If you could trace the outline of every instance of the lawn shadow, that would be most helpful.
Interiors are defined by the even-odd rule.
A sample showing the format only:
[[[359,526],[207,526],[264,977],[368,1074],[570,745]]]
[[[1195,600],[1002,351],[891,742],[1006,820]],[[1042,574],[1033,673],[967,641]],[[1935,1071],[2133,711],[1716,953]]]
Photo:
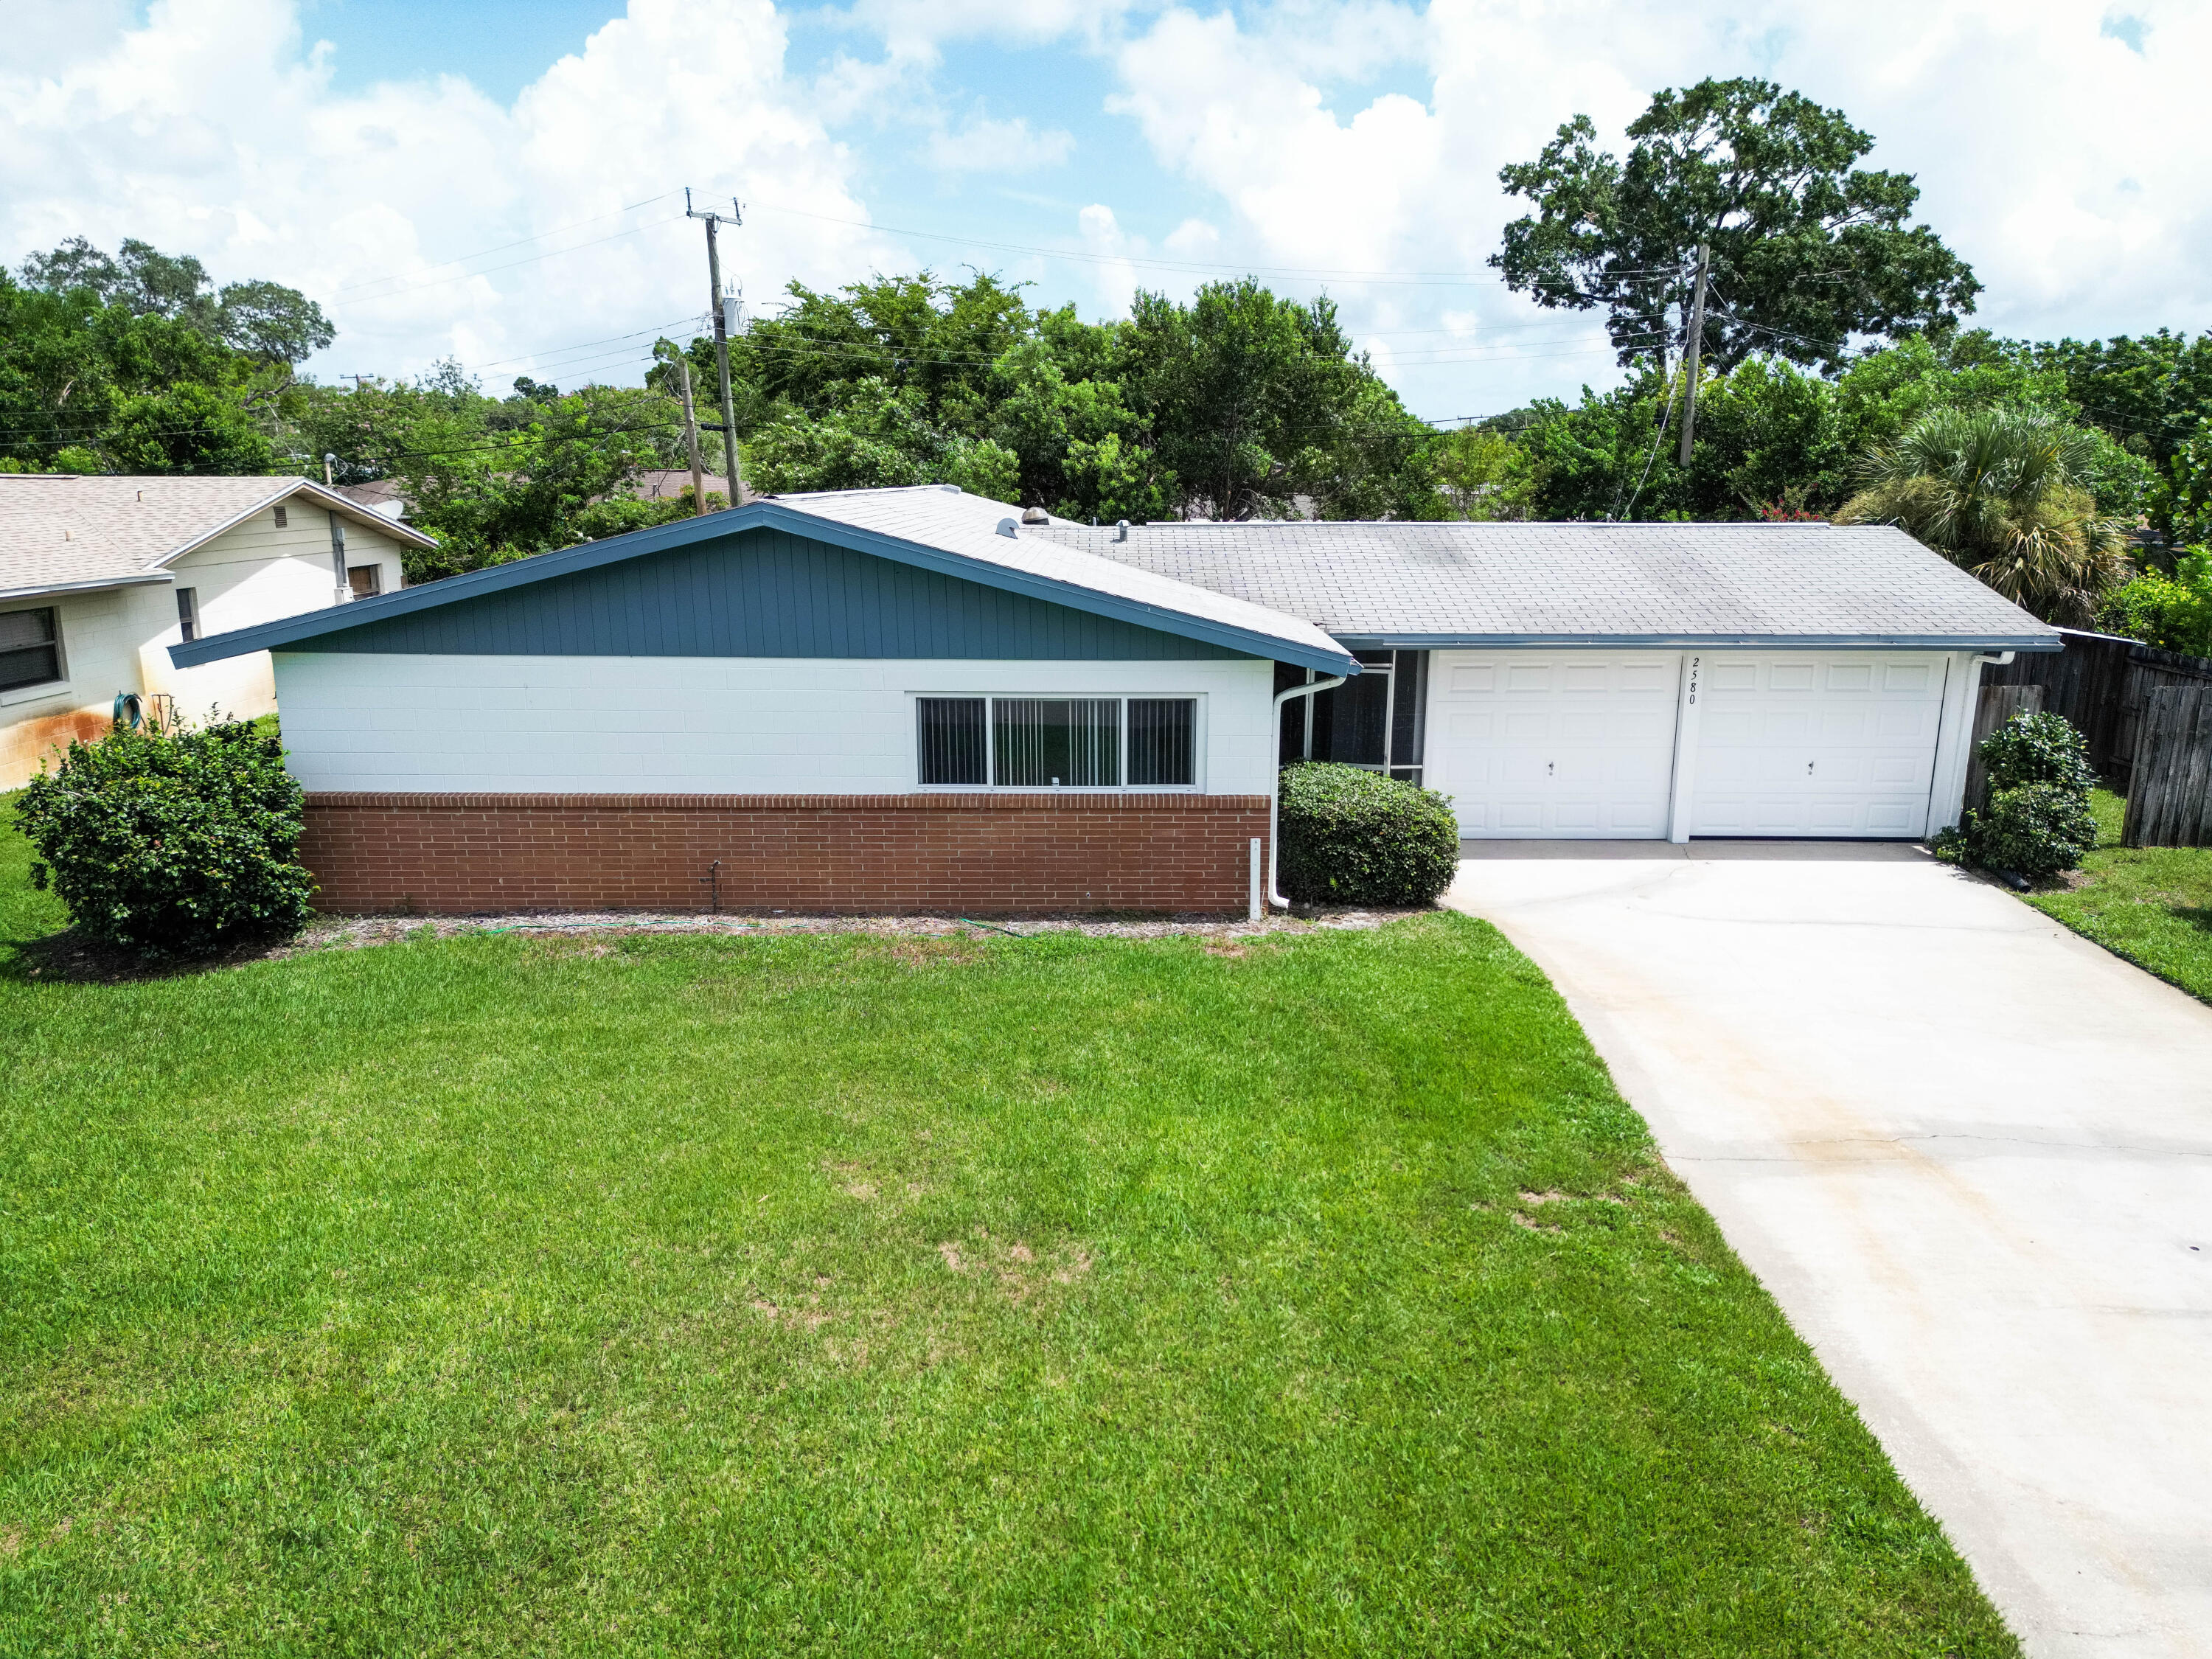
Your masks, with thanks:
[[[92,939],[73,927],[29,939],[0,939],[0,981],[21,984],[117,984],[193,976],[206,972],[237,967],[285,954],[297,939],[297,933],[273,933],[242,939],[218,953],[189,957],[150,957]]]

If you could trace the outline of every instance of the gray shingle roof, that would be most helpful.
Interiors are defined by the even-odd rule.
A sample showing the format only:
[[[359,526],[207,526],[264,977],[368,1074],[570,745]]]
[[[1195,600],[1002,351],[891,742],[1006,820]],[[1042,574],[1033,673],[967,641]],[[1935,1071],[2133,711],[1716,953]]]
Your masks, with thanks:
[[[254,513],[300,493],[394,537],[430,547],[430,539],[301,477],[207,476],[204,477],[0,474],[0,598],[158,580],[166,564]]]
[[[1355,523],[1169,523],[1131,527],[1127,542],[1115,542],[1115,531],[1058,522],[1024,532],[1311,621],[1340,641],[1407,645],[1566,641],[1919,643],[1990,648],[2057,648],[2057,633],[1894,527],[1815,524]]]

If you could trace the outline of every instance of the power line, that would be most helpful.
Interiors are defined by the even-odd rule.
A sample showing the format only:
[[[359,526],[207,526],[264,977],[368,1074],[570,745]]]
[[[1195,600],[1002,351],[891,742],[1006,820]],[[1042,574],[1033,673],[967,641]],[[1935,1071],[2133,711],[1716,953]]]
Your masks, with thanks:
[[[432,264],[422,270],[434,270],[522,246],[615,218],[672,197],[676,192],[672,190],[613,211],[575,222],[501,244]],[[359,288],[374,286],[415,273],[392,273],[382,277],[363,279],[333,290],[331,297],[345,295]]]
[[[659,225],[675,222],[684,216],[668,216],[568,247],[554,249],[519,260],[391,289],[385,293],[365,295],[347,302],[355,305],[368,304],[507,270],[627,238]]]

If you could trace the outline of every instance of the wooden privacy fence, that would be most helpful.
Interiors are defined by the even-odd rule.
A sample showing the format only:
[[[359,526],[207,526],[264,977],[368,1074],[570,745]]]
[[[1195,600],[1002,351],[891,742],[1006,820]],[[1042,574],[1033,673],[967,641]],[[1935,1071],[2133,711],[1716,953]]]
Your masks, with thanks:
[[[2072,630],[2061,630],[2065,644],[2061,653],[2021,653],[2011,665],[1985,666],[1983,686],[2040,686],[2045,710],[2065,716],[2087,739],[2091,764],[2109,788],[2129,794],[2140,731],[2151,696],[2166,687],[2212,684],[2212,660],[2161,650],[2130,640]]]
[[[2124,847],[2196,847],[2212,844],[2212,684],[2156,686],[2149,690],[2137,724],[2133,768],[2122,837]]]
[[[1980,690],[1974,719],[1964,801],[1965,806],[1979,811],[1986,806],[1987,782],[1986,769],[1979,753],[1979,744],[1997,728],[2018,714],[2041,712],[2045,691],[2042,686],[2032,684],[1984,684]]]

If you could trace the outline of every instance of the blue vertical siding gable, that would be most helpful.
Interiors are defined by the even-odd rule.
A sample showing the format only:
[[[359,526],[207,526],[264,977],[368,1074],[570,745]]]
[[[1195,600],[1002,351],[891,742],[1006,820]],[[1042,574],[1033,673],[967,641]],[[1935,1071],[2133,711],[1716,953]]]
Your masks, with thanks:
[[[295,641],[291,651],[411,654],[1156,660],[1239,659],[1241,652],[1098,616],[773,529],[757,528]]]

